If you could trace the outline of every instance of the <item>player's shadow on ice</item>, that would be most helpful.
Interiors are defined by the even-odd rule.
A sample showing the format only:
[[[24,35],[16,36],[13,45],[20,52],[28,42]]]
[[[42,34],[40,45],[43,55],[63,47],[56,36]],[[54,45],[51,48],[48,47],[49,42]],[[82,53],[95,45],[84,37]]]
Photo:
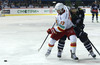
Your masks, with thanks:
[[[79,63],[86,64],[90,63],[90,64],[94,63],[92,64],[96,63],[100,63],[100,58],[94,58],[96,59],[91,58],[87,58],[81,59],[81,58],[77,61],[76,61],[72,59],[65,59],[63,58],[58,60],[62,61],[65,62],[65,61],[70,62]]]
[[[90,58],[83,58],[85,59],[81,59],[77,62],[82,63],[100,63],[100,58],[94,58],[96,59]]]

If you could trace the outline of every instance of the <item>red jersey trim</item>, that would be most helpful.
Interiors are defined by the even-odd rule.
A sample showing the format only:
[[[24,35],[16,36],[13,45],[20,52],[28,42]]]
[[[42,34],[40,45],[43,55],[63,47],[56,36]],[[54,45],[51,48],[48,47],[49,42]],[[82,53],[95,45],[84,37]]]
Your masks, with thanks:
[[[65,29],[62,29],[59,27],[56,28],[61,32],[65,31],[63,30]]]

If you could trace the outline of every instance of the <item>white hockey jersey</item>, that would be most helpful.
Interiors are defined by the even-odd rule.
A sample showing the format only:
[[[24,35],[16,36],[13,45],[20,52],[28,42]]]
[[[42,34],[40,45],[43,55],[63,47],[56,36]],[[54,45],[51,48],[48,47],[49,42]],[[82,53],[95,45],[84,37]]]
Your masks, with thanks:
[[[64,5],[65,9],[64,7],[65,11],[62,15],[57,14],[56,19],[56,24],[58,24],[54,27],[57,32],[61,32],[72,27],[73,25],[73,23],[71,21],[71,16],[69,11],[66,5],[65,7]]]

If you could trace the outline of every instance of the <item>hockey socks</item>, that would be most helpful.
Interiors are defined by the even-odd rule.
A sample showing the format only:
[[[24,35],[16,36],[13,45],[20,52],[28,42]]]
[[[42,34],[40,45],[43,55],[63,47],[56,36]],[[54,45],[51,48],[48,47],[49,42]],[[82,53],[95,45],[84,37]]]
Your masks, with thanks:
[[[93,51],[91,44],[91,43],[88,39],[85,43],[84,41],[84,45],[85,47],[89,52],[92,57],[95,58],[96,56]]]
[[[70,45],[70,49],[72,53],[75,53],[76,51],[76,43],[71,43]]]

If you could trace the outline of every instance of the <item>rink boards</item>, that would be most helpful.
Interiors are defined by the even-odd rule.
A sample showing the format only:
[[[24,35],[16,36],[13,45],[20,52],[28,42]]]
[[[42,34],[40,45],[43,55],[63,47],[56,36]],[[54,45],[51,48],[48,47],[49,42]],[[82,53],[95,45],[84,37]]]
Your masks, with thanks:
[[[40,15],[57,15],[55,14],[5,14],[5,16],[29,16]],[[85,14],[85,16],[92,16],[92,14]],[[98,15],[99,17],[100,15],[100,14]]]
[[[56,15],[57,13],[54,8],[12,8],[14,9],[6,8],[8,9],[3,9],[3,13],[5,13],[2,15],[7,16],[28,16],[41,15]],[[91,16],[92,15],[90,11],[91,11],[90,8],[81,8],[84,9],[86,17],[87,16]],[[100,17],[100,14],[99,15]]]

